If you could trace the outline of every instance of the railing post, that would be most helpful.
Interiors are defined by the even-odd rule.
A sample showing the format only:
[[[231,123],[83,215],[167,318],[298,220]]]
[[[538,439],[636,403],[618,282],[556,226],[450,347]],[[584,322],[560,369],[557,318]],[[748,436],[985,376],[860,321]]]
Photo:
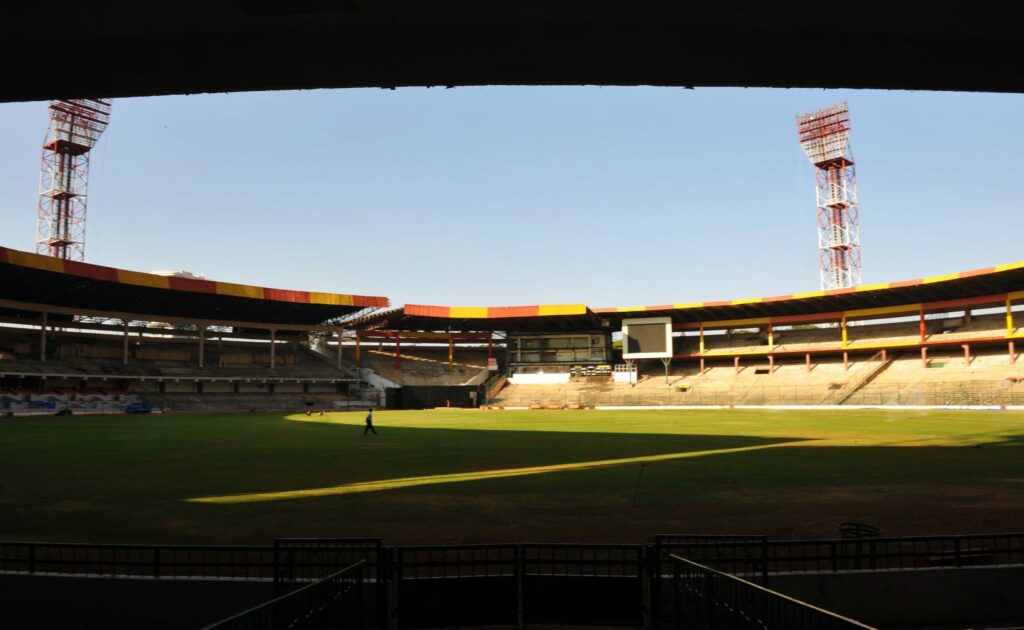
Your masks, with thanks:
[[[524,584],[525,562],[523,555],[523,544],[517,544],[515,548],[515,569],[516,579],[517,609],[517,618],[516,625],[519,630],[524,629]]]
[[[837,547],[836,542],[830,543],[831,555],[831,564],[833,573],[838,571]]]
[[[400,603],[400,586],[402,574],[402,559],[401,549],[397,547],[392,547],[391,577],[390,594],[391,609],[387,627],[391,630],[397,630],[399,625]]]
[[[161,575],[161,563],[160,548],[154,548],[154,568],[153,577],[159,579]]]
[[[961,549],[960,538],[958,537],[954,538],[954,542],[955,562],[957,567],[962,567]]]
[[[331,587],[332,585],[330,580],[322,580],[315,589],[314,603],[319,599],[320,605],[320,626],[321,630],[330,630],[332,613],[332,600]]]
[[[651,628],[651,601],[652,587],[650,575],[650,565],[648,553],[650,547],[646,545],[641,545],[639,551],[639,577],[641,584],[641,605],[643,629],[648,630]]]
[[[768,545],[767,536],[761,540],[762,569],[762,586],[768,586]]]
[[[677,630],[683,628],[682,615],[682,589],[679,561],[673,560],[672,564],[673,568],[673,601],[675,624]]]
[[[707,618],[707,629],[714,630],[716,626],[715,622],[714,583],[714,573],[706,572],[704,576],[705,602],[705,610]]]
[[[35,573],[36,550],[36,546],[33,544],[29,546],[29,566],[28,573],[31,574]]]

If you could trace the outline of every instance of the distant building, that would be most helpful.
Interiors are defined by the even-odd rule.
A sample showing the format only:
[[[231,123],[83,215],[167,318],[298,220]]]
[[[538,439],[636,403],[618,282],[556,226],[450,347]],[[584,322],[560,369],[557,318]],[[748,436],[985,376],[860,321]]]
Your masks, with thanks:
[[[150,273],[155,275],[203,280],[208,279],[202,274],[194,274],[191,272],[179,269],[180,270],[155,270]]]

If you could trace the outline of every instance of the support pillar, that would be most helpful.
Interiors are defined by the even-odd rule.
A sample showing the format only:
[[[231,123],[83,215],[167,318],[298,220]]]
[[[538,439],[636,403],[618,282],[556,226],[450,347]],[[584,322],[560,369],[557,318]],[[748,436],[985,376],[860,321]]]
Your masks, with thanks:
[[[844,371],[846,373],[849,369],[849,361],[848,352],[844,351],[843,353]]]
[[[123,365],[128,365],[129,349],[129,322],[126,318],[123,322]]]
[[[276,334],[276,330],[271,328],[270,333],[270,368],[273,369],[275,368]]]
[[[806,369],[807,372],[810,372],[812,368],[811,363],[811,354],[809,353],[805,353]]]
[[[740,358],[741,357],[738,356],[734,357],[734,365],[735,373],[739,375],[740,369]]]
[[[845,313],[844,313],[841,320],[841,347],[845,349],[848,344],[848,338],[847,321]]]
[[[493,332],[489,332],[487,340],[488,340],[488,344],[487,348],[488,352],[488,365],[493,357]]]
[[[1014,341],[1008,341],[1009,361],[1011,365],[1015,364],[1016,360],[1015,347]]]
[[[922,306],[919,312],[919,326],[920,340],[923,344],[926,338],[926,331],[925,316],[924,307]]]
[[[970,344],[961,344],[964,351],[964,356],[965,366],[970,366],[972,359],[970,351]]]
[[[774,351],[774,340],[773,325],[770,320],[767,326],[768,340],[769,351]]]
[[[774,355],[770,354],[768,355],[769,365],[769,374],[774,373],[775,367],[774,359]]]
[[[343,330],[336,331],[337,337],[337,347],[336,368],[340,370],[342,365],[342,354],[343,350],[342,345],[342,338]]]
[[[360,337],[357,331],[355,342],[355,360],[357,365],[361,365],[361,358],[360,341]]]
[[[881,358],[883,363],[887,362],[887,350],[883,348],[881,351]]]
[[[449,362],[449,369],[453,369],[454,365],[454,338],[449,331],[449,352],[448,356]]]
[[[699,326],[699,351],[702,356],[705,352],[704,327],[704,325],[702,321]]]
[[[704,374],[706,370],[705,365],[705,358],[702,356],[700,359],[700,372],[702,376]]]
[[[47,338],[48,318],[48,314],[44,311],[42,315],[42,321],[40,343],[40,361],[45,362],[46,360],[46,346]]]
[[[669,385],[669,368],[671,361],[671,356],[666,358],[662,358],[661,360],[663,364],[664,368],[665,378],[665,383]]]
[[[204,365],[204,357],[205,335],[205,325],[200,325],[199,328],[198,357],[198,367],[203,369]]]
[[[1008,295],[1006,301],[1006,316],[1007,336],[1012,336],[1015,331],[1015,327],[1013,315],[1012,310],[1012,301]]]
[[[927,365],[927,347],[922,345],[921,352],[921,367],[926,369]]]
[[[395,335],[395,368],[400,370],[401,366],[401,355],[400,338],[400,334],[396,332]]]

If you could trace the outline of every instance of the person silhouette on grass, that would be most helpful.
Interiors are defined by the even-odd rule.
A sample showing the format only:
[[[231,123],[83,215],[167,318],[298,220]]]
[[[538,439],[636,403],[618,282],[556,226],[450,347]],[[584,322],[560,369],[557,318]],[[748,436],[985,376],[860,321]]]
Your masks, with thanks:
[[[375,436],[377,433],[373,425],[373,418],[372,409],[369,409],[365,419],[365,423],[364,434],[365,436],[368,432],[372,432]]]

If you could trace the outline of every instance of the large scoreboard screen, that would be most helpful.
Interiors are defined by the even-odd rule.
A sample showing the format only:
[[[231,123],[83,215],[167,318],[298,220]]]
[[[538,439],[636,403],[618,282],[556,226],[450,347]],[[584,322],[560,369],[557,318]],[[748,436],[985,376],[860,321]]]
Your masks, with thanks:
[[[623,359],[628,360],[650,358],[669,358],[673,355],[672,342],[672,327],[671,318],[666,317],[652,318],[628,319],[623,321],[622,329],[623,341]]]

